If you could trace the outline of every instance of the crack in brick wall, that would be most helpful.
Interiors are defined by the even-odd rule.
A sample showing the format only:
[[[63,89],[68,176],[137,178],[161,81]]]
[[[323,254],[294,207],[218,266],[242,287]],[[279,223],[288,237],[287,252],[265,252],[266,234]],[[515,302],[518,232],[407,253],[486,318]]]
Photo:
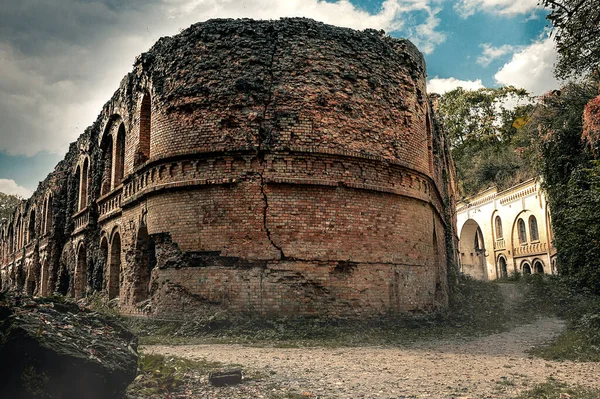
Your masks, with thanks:
[[[234,311],[280,314],[324,314],[344,316],[427,310],[446,305],[447,293],[441,283],[449,278],[446,264],[454,255],[453,170],[449,150],[431,104],[425,98],[426,75],[423,57],[408,40],[391,38],[371,29],[360,32],[300,18],[273,21],[213,20],[197,24],[175,36],[161,39],[146,53],[142,54],[94,123],[72,144],[67,154],[29,200],[23,202],[8,221],[0,225],[1,284],[39,293],[43,291],[75,295],[75,281],[83,295],[107,291],[112,244],[120,242],[119,300],[123,312],[144,312],[155,315],[181,312],[180,300],[186,303],[185,317],[219,306]],[[133,256],[141,229],[156,243],[157,265],[143,265],[145,256]],[[126,130],[122,158],[103,153],[104,143],[117,143],[118,130]],[[52,195],[55,210],[47,233],[41,230],[46,196]],[[81,200],[78,173],[86,162],[90,165],[86,202]],[[142,119],[151,126],[148,159],[139,157],[139,149],[149,138],[140,139]],[[107,177],[123,166],[123,182],[107,189]],[[31,241],[15,236],[16,228],[35,234]],[[9,246],[17,238],[26,243],[21,247]],[[27,225],[33,211],[35,226]],[[39,270],[48,270],[43,281]],[[81,267],[76,259],[86,259]]]

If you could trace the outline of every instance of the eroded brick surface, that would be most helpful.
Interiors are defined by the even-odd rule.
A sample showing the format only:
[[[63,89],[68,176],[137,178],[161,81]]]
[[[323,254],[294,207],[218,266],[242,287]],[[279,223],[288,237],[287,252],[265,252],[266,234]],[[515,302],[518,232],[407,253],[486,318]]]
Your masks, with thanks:
[[[336,316],[358,316],[433,309],[447,304],[447,264],[454,255],[453,172],[448,148],[425,91],[425,66],[422,56],[410,42],[372,30],[360,32],[303,19],[283,19],[278,21],[214,20],[194,25],[175,37],[161,38],[149,52],[142,54],[93,125],[72,144],[64,160],[1,227],[2,283],[40,295],[56,291],[77,297],[100,291],[111,297],[119,296],[123,312],[185,316],[222,310],[277,314],[326,314]]]

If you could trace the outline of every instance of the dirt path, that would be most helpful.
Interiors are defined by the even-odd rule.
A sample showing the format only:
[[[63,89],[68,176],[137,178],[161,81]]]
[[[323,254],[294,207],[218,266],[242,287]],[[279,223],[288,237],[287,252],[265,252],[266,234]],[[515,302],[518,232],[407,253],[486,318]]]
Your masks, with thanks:
[[[571,384],[600,388],[600,363],[551,362],[527,356],[526,350],[548,341],[561,332],[565,327],[563,321],[553,318],[543,318],[530,325],[523,325],[506,332],[479,338],[419,342],[406,348],[384,347],[322,348],[262,348],[231,345],[157,346],[147,347],[146,351],[192,358],[205,358],[209,360],[242,365],[246,369],[262,371],[285,392],[293,392],[323,398],[429,398],[433,399],[484,398],[511,398],[536,383],[545,382],[549,377]],[[512,307],[522,300],[523,294],[513,285],[507,285],[501,289],[507,307]],[[213,397],[247,397],[250,391],[240,392],[239,388],[231,388],[230,392],[216,392]],[[275,398],[259,384],[250,388],[254,397]]]
[[[318,397],[331,398],[494,398],[506,398],[516,394],[534,383],[543,382],[549,377],[562,381],[600,388],[600,363],[551,362],[527,356],[526,350],[553,337],[565,327],[562,321],[545,317],[533,324],[521,326],[507,332],[466,341],[462,340],[424,343],[408,348],[367,347],[327,349],[321,348],[260,348],[231,345],[157,346],[145,349],[153,352],[239,364],[247,368],[263,370],[268,374],[273,374],[274,381],[291,391],[308,392]]]

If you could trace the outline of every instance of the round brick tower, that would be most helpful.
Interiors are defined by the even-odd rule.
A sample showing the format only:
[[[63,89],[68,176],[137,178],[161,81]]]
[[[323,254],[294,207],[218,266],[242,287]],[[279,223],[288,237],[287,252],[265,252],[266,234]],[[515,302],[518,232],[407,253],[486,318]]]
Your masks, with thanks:
[[[169,247],[169,256],[157,256],[152,294],[157,312],[167,312],[217,305],[236,310],[283,314],[365,314],[433,308],[445,304],[446,257],[441,179],[440,157],[435,157],[430,111],[426,96],[425,64],[420,52],[408,40],[394,39],[373,30],[361,32],[301,19],[284,19],[279,21],[215,20],[197,24],[177,36],[161,40],[138,60],[136,74],[146,78],[152,104],[150,158],[135,178],[125,186],[125,196],[135,196],[141,180],[150,187],[146,199],[148,230],[156,246]]]
[[[419,51],[408,40],[391,38],[375,30],[358,31],[331,26],[306,19],[283,19],[275,21],[213,20],[197,24],[173,37],[160,39],[148,52],[141,55],[94,125],[72,147],[62,176],[49,175],[47,202],[71,204],[72,216],[59,225],[71,234],[53,245],[57,266],[40,266],[50,277],[47,290],[60,289],[80,297],[94,289],[104,289],[110,297],[119,296],[124,312],[146,311],[156,315],[191,315],[225,308],[230,311],[280,315],[309,314],[340,316],[366,316],[385,313],[426,310],[446,306],[446,242],[451,241],[452,175],[448,150],[427,99],[425,63]],[[57,271],[61,248],[65,271]]]

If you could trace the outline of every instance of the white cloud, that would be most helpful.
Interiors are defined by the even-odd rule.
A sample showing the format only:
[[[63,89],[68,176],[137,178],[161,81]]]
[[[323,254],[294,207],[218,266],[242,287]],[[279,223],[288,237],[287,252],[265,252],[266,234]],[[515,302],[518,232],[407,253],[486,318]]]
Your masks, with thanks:
[[[522,46],[506,45],[508,44],[497,47],[493,47],[491,44],[488,43],[480,45],[483,49],[482,55],[477,58],[477,63],[485,67],[487,67],[490,63],[496,59],[511,53],[513,53],[517,50],[522,48]]]
[[[429,93],[443,94],[447,92],[455,89],[461,87],[466,90],[475,90],[486,87],[482,83],[481,78],[473,81],[469,80],[460,80],[453,77],[447,78],[440,78],[436,76],[428,81],[427,85],[427,89]]]
[[[378,13],[372,14],[354,5],[349,0],[340,0],[333,2],[321,0],[240,0],[236,1],[226,0],[163,0],[168,7],[170,18],[187,18],[193,14],[197,20],[221,17],[265,19],[275,19],[283,17],[305,17],[314,19],[325,23],[362,30],[368,28],[382,29],[388,32],[402,32],[422,51],[427,54],[431,53],[437,45],[443,42],[446,38],[445,34],[436,30],[439,24],[438,14],[441,9],[431,7],[431,0],[385,0]],[[414,18],[408,17],[411,12],[424,11],[428,16],[423,23],[414,24]]]
[[[542,94],[559,86],[560,82],[554,77],[553,72],[554,65],[557,60],[557,54],[554,43],[551,38],[545,38],[533,43],[512,55],[512,59],[501,68],[494,76],[495,80],[500,84],[505,85],[512,85],[523,88],[536,95]]]
[[[455,5],[455,9],[464,19],[474,14],[479,11],[483,11],[495,13],[502,15],[513,15],[530,13],[531,12],[538,8],[538,0],[461,0]]]
[[[22,197],[25,199],[29,198],[32,194],[32,192],[24,187],[18,185],[14,180],[10,179],[0,179],[0,193],[15,195]]]
[[[445,35],[438,31],[439,20],[437,16],[439,9],[431,6],[436,0],[385,0],[378,12],[370,13],[345,0],[334,1],[309,0],[153,0],[146,2],[82,2],[78,0],[22,0],[4,5],[0,20],[0,150],[17,155],[33,155],[41,151],[60,153],[92,123],[118,86],[122,77],[130,71],[135,57],[148,49],[161,36],[172,35],[194,23],[212,18],[235,18],[276,19],[282,17],[309,17],[326,23],[358,29],[372,28],[395,32],[410,39],[425,53],[431,53],[436,46],[445,40]],[[25,18],[27,27],[21,21]]]

